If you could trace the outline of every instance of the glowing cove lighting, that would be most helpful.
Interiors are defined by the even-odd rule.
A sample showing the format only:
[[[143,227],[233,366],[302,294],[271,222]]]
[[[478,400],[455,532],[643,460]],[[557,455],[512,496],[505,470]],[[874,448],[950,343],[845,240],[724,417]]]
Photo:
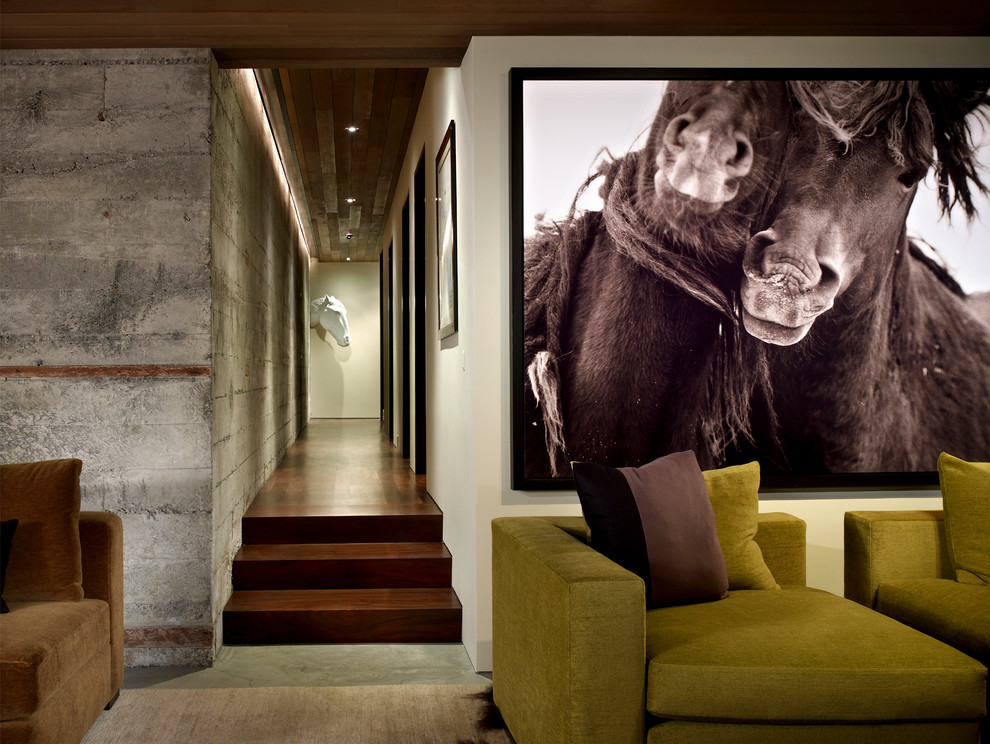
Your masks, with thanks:
[[[297,234],[310,262],[314,259],[302,227],[303,224],[295,195],[287,177],[282,153],[277,143],[268,113],[256,71],[252,70],[240,70],[243,74],[252,75],[254,80],[254,86],[247,85],[248,89],[253,89],[256,104],[267,129],[269,139],[275,154],[274,159],[277,163],[283,186],[288,194],[295,217]]]

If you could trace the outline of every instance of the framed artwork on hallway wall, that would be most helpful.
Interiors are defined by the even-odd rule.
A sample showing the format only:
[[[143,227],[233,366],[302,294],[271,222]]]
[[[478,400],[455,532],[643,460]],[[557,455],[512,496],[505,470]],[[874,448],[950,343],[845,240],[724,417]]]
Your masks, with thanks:
[[[457,246],[455,133],[455,123],[451,120],[436,157],[436,194],[439,325],[439,336],[442,340],[456,333],[458,320]]]
[[[519,490],[573,489],[572,461],[636,467],[665,454],[692,449],[705,469],[759,460],[764,488],[935,486],[941,450],[970,461],[990,461],[990,129],[987,70],[802,70],[799,81],[782,69],[515,68],[510,74],[512,488]]]

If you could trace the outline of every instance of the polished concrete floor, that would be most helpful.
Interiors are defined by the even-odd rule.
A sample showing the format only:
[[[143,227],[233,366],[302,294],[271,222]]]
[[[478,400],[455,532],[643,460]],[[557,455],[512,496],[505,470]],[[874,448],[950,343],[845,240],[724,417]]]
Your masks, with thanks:
[[[422,684],[453,685],[490,683],[490,676],[476,674],[463,644],[337,644],[319,645],[228,646],[222,647],[212,668],[170,667],[126,668],[123,688],[178,688],[189,689],[286,686],[299,687]]]

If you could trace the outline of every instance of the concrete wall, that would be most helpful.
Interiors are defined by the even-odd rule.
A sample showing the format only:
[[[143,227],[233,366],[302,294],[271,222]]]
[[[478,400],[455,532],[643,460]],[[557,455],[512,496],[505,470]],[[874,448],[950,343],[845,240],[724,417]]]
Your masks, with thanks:
[[[115,511],[124,521],[126,663],[130,665],[207,664],[213,659],[222,609],[230,591],[230,564],[240,538],[239,517],[308,419],[307,259],[251,72],[218,70],[208,50],[64,51],[3,52],[0,212],[0,463],[76,456],[83,460],[83,508]]]
[[[428,347],[428,490],[444,511],[444,536],[454,558],[454,586],[464,606],[463,640],[478,671],[491,669],[491,519],[498,516],[581,513],[574,492],[518,492],[510,490],[510,302],[509,71],[513,66],[690,67],[881,67],[926,65],[986,67],[990,61],[990,40],[983,38],[603,38],[484,38],[474,38],[460,69],[431,70],[410,143],[383,248],[398,232],[399,210],[411,185],[416,156],[425,147],[428,161],[434,156],[451,117],[457,124],[459,333],[445,344],[432,340]],[[842,594],[842,515],[849,509],[939,508],[941,502],[937,489],[856,491],[803,491],[762,495],[763,511],[788,511],[808,521],[808,584]],[[431,257],[427,279],[429,296],[436,297],[435,260]],[[429,209],[427,233],[435,257],[434,218]],[[432,169],[428,167],[427,194],[435,194]],[[435,309],[427,326],[435,329]]]
[[[0,365],[35,365],[39,374],[66,365],[95,365],[85,376],[51,379],[34,376],[0,378],[0,457],[5,463],[74,456],[82,459],[83,509],[112,510],[124,518],[127,663],[207,663],[212,653],[211,571],[210,354],[210,54],[206,50],[4,52],[2,59],[2,138],[0,142]],[[133,377],[152,364],[171,365],[156,378]],[[183,365],[192,376],[175,376]]]
[[[329,294],[342,301],[346,308],[352,341],[348,347],[341,347],[322,328],[310,329],[310,387],[311,415],[315,418],[380,418],[380,314],[379,267],[377,263],[360,262],[338,263],[312,263],[309,274],[311,299]]]
[[[219,70],[214,63],[211,76],[212,126],[211,154],[212,190],[210,221],[212,245],[213,428],[212,433],[213,494],[212,595],[213,619],[219,629],[222,611],[231,591],[231,562],[240,542],[240,518],[309,419],[308,398],[308,260],[253,73],[249,70]]]

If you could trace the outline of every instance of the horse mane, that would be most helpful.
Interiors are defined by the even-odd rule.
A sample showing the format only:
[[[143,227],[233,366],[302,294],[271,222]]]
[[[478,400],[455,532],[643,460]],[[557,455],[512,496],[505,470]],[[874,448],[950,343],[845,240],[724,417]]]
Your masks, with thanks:
[[[708,410],[700,412],[699,431],[714,462],[720,462],[728,448],[743,439],[752,441],[750,409],[754,390],[760,389],[767,399],[772,399],[768,366],[763,346],[749,341],[742,322],[742,307],[739,292],[740,282],[732,261],[724,261],[719,265],[710,251],[698,254],[644,217],[629,192],[636,187],[636,174],[640,170],[638,160],[647,156],[641,151],[629,155],[620,163],[603,210],[603,218],[611,238],[620,252],[661,280],[717,311],[721,317],[711,368],[708,372],[707,396]]]
[[[542,408],[546,448],[552,475],[561,475],[567,466],[560,395],[560,377],[558,364],[561,354],[561,334],[571,306],[572,277],[576,275],[580,263],[593,241],[593,236],[598,230],[600,213],[586,213],[577,211],[577,202],[591,184],[602,175],[596,173],[587,178],[577,191],[565,218],[560,221],[547,220],[543,215],[537,219],[536,234],[526,240],[524,255],[524,357],[527,375],[537,404]]]
[[[595,237],[605,227],[616,250],[660,280],[674,286],[701,303],[717,311],[722,319],[714,348],[713,363],[708,373],[708,410],[699,412],[698,430],[714,462],[721,462],[727,449],[742,439],[751,440],[750,407],[755,388],[771,399],[769,371],[762,345],[749,342],[742,323],[737,277],[722,277],[725,290],[717,280],[726,266],[715,266],[713,254],[699,255],[644,216],[635,197],[643,151],[634,151],[620,158],[603,160],[597,172],[590,176],[578,190],[567,216],[561,221],[539,220],[536,234],[527,241],[525,261],[525,354],[531,386],[544,408],[545,434],[552,464],[564,450],[560,409],[551,398],[558,396],[559,372],[556,365],[561,356],[562,331],[570,310],[572,282]],[[583,193],[598,179],[604,179],[600,191],[605,204],[601,212],[578,211],[576,205]]]
[[[972,126],[976,117],[969,117],[970,113],[977,112],[985,124],[990,123],[988,115],[990,81],[925,81],[920,84],[934,123],[934,146],[937,156],[936,177],[939,199],[943,213],[948,213],[956,203],[960,203],[969,219],[973,218],[976,212],[969,186],[971,181],[980,193],[987,194],[988,188],[981,179],[977,171],[977,162]]]
[[[978,110],[985,121],[990,98],[987,94],[988,83],[983,81],[889,81],[789,81],[788,85],[796,105],[849,150],[857,139],[864,139],[885,132],[889,153],[899,165],[916,166],[923,173],[934,165],[940,206],[943,214],[949,214],[956,203],[962,206],[969,220],[976,214],[970,183],[981,193],[989,193],[979,174],[970,114]]]
[[[924,241],[916,237],[911,237],[908,242],[909,255],[921,263],[952,293],[964,299],[968,296],[958,282],[951,274],[948,268],[934,257],[923,250],[919,243],[923,243],[932,251],[936,250]]]

